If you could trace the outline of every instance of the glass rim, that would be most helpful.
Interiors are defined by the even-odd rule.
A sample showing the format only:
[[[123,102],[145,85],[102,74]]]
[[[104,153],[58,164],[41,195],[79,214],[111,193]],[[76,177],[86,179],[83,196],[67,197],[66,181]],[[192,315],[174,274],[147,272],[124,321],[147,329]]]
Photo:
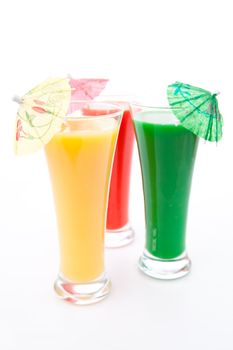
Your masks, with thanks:
[[[109,103],[117,104],[121,106],[128,110],[129,109],[131,104],[133,104],[138,103],[138,99],[136,95],[134,94],[102,94],[97,97],[96,100],[97,101]]]
[[[175,112],[186,111],[186,108],[178,107],[164,106],[160,107],[158,106],[146,105],[139,103],[131,103],[130,106],[131,108],[135,108],[145,110],[154,110],[156,112],[168,112],[174,115],[175,117]],[[140,114],[143,111],[139,111]]]
[[[106,111],[108,113],[103,114],[93,115],[82,115],[81,112],[79,116],[71,115],[73,114],[77,111],[82,111],[82,106],[81,108],[77,108],[74,112],[71,112],[65,116],[65,120],[92,120],[112,118],[122,116],[124,110],[120,105],[116,103],[112,103],[105,101],[88,100],[84,100],[78,99],[80,100],[73,100],[70,102],[70,106],[77,104],[92,105],[103,105],[102,111]],[[111,113],[111,109],[115,111]],[[90,108],[91,111],[94,108]],[[101,111],[101,107],[99,110]],[[106,108],[103,107],[106,106]]]
[[[95,101],[101,101],[106,98],[115,98],[120,99],[122,98],[124,102],[129,102],[133,100],[136,100],[136,97],[138,97],[134,94],[124,94],[113,93],[109,94],[102,94],[98,96],[97,96]],[[133,101],[135,102],[137,101]]]
[[[174,109],[176,110],[180,110],[183,109],[178,107],[176,108],[177,107],[165,106],[155,106],[148,104],[134,103],[129,104],[133,107],[137,107],[152,109],[164,111],[173,111]]]
[[[135,97],[136,95],[132,93],[102,93],[96,97],[96,98],[98,102],[98,98],[105,97]],[[95,99],[94,101],[96,101]]]

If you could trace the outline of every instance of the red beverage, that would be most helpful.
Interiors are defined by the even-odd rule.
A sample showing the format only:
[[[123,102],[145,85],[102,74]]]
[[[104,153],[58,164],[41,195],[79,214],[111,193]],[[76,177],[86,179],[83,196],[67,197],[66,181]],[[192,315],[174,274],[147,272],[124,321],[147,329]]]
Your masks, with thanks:
[[[134,131],[133,127],[131,113],[126,105],[127,108],[124,112],[121,124],[115,153],[111,179],[108,207],[107,220],[107,230],[118,230],[122,228],[128,224],[129,218],[128,208],[129,200],[130,179],[132,156],[134,140]]]
[[[123,246],[132,242],[134,235],[133,229],[129,226],[129,201],[130,179],[131,168],[134,140],[134,130],[131,113],[129,107],[129,102],[122,102],[115,98],[102,96],[102,99],[106,102],[121,105],[124,111],[118,136],[112,171],[109,193],[108,207],[106,228],[105,243],[105,247],[118,247]],[[84,116],[87,110],[89,115],[99,115],[100,111],[90,110],[87,103],[82,109]],[[104,110],[100,112],[103,115],[110,112]],[[110,111],[112,113],[114,109]]]

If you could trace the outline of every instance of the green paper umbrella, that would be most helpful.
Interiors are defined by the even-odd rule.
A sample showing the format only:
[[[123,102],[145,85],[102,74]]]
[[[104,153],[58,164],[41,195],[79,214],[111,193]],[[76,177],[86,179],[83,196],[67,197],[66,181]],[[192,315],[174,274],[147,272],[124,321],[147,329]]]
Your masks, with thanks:
[[[167,91],[167,96],[171,107],[175,115],[184,127],[192,132],[196,135],[209,141],[219,141],[222,136],[222,130],[223,120],[218,108],[218,102],[216,97],[218,93],[213,94],[206,90],[186,84],[176,82],[176,83],[169,85]]]

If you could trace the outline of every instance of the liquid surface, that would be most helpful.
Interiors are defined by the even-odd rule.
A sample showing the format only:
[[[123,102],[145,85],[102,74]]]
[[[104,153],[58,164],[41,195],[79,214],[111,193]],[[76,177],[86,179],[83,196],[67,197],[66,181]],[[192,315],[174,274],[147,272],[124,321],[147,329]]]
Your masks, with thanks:
[[[46,153],[53,189],[57,218],[59,235],[60,251],[60,270],[64,277],[72,281],[79,282],[88,282],[100,276],[104,271],[104,233],[106,217],[107,199],[112,161],[118,130],[117,122],[113,118],[109,119],[86,120],[68,120],[66,128],[61,132],[54,136],[46,147]]]
[[[134,122],[140,158],[143,180],[145,208],[146,232],[146,249],[153,255],[160,258],[167,259],[175,258],[184,252],[185,248],[185,236],[189,197],[194,163],[198,142],[198,138],[192,133],[180,125],[168,124],[154,124],[152,111],[150,117],[135,119]],[[161,120],[163,116],[161,118],[156,120]]]

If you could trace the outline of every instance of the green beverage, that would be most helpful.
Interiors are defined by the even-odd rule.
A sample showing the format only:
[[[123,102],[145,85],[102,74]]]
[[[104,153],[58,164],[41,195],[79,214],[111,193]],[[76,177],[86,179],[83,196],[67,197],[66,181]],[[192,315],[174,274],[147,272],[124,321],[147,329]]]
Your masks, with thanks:
[[[145,210],[146,232],[146,240],[144,256],[144,260],[153,259],[157,259],[161,262],[167,260],[174,261],[178,258],[180,264],[179,258],[185,253],[185,236],[189,197],[193,170],[198,143],[198,137],[188,130],[183,127],[175,117],[170,109],[160,109],[143,107],[134,109],[134,123],[139,153],[142,172],[144,194]],[[153,270],[147,274],[153,275]],[[166,278],[177,278],[175,277],[163,277]],[[184,263],[187,263],[187,256]],[[149,269],[153,269],[150,265]]]

